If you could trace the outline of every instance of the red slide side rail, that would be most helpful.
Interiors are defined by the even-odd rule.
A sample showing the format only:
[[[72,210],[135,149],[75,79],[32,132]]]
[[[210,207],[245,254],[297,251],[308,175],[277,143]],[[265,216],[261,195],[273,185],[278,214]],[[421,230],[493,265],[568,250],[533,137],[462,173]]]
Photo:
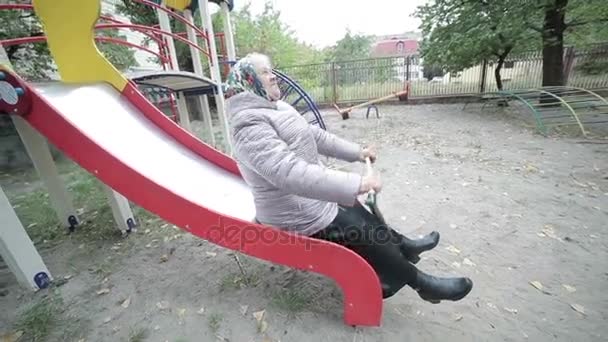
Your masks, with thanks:
[[[137,204],[196,236],[226,248],[239,251],[257,258],[299,269],[319,273],[332,279],[342,288],[344,299],[344,322],[349,325],[380,326],[382,313],[382,294],[379,280],[371,266],[361,257],[349,249],[330,242],[293,234],[273,228],[244,221],[223,215],[178,196],[170,189],[147,178],[92,141],[86,134],[67,120],[33,88],[26,85],[31,103],[31,111],[23,116],[26,121],[77,163],[105,183]],[[144,98],[130,82],[121,94],[136,106],[149,119],[178,141],[205,158],[234,174],[237,167],[232,159],[201,142],[174,123]],[[17,86],[24,81],[16,77]]]

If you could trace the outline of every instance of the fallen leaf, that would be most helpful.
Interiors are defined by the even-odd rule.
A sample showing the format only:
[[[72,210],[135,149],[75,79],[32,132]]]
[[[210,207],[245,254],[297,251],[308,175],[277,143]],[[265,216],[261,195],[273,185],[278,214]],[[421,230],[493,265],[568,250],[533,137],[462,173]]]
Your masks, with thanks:
[[[197,312],[197,314],[202,315],[204,314],[205,310],[204,306],[203,308],[202,306]]]
[[[209,257],[215,257],[217,254],[218,253],[212,252],[206,252],[206,255]]]
[[[582,314],[582,315],[586,315],[585,311],[584,306],[577,304],[570,304],[571,308],[576,311]]]
[[[112,319],[111,317],[106,317],[103,321],[104,325],[105,324],[109,323]]]
[[[499,226],[499,224],[495,222],[494,222],[490,224],[493,225],[491,226],[498,228]]]
[[[487,306],[492,309],[497,309],[496,305],[490,302],[489,303],[488,301]]]
[[[452,245],[449,246],[445,248],[447,249],[447,250],[456,254],[460,254],[461,251],[457,248]]]
[[[101,295],[106,294],[110,292],[110,289],[108,288],[104,288],[99,290],[95,293],[98,295]]]
[[[452,266],[455,268],[460,268],[461,266],[461,264],[460,263],[455,261],[455,262],[452,263]]]
[[[254,312],[253,315],[256,320],[258,323],[261,322],[264,316],[265,312],[265,310],[261,310],[261,311]]]
[[[455,224],[450,224],[449,227],[453,229],[456,229],[458,226]]]
[[[537,172],[538,170],[538,168],[533,165],[529,164],[528,163],[525,167],[526,171],[530,173]]]
[[[148,234],[152,231],[150,229],[146,229],[144,232],[144,234]]]
[[[131,300],[129,296],[128,298],[123,301],[121,305],[121,307],[125,308],[125,309],[129,307]]]
[[[465,265],[473,267],[477,265],[470,260],[471,259],[465,258],[464,257],[463,264]]]
[[[162,263],[167,262],[169,258],[168,259],[168,255],[164,254],[160,257],[160,262]]]
[[[179,309],[177,313],[178,313],[178,316],[180,319],[184,317],[186,313],[186,309],[184,308],[180,308],[182,309]]]
[[[530,284],[539,290],[543,291],[543,285],[538,281],[531,281]]]
[[[155,325],[157,326],[154,326],[153,330],[157,331],[160,330],[160,326],[159,325]]]
[[[454,321],[459,321],[463,319],[463,315],[457,314],[459,315],[454,315]]]
[[[63,277],[65,278],[63,279],[68,280],[70,279],[74,276],[70,275],[67,275]]]
[[[268,326],[267,322],[265,320],[260,323],[258,329],[259,327],[259,332],[262,333],[263,333],[267,330]]]
[[[576,288],[573,286],[568,285],[564,284],[561,285],[567,290],[567,291],[571,293],[576,291]]]
[[[159,308],[161,310],[165,310],[169,308],[169,303],[166,301],[161,301],[156,304],[157,308]]]
[[[504,307],[504,310],[513,314],[517,314],[519,312],[517,311],[519,310],[515,309]]]
[[[150,243],[144,246],[147,248],[153,247],[152,246],[152,244]]]
[[[542,233],[538,233],[538,235],[543,237],[546,236],[552,238],[561,242],[563,242],[563,240],[556,235],[554,231],[554,229],[552,225],[546,224],[542,230]],[[544,234],[544,236],[542,235],[540,234]]]
[[[102,283],[104,283],[108,282],[109,278],[108,280],[108,277],[105,277],[102,281]]]
[[[243,316],[245,316],[248,310],[248,305],[240,305],[240,311]]]
[[[17,331],[11,334],[7,334],[0,336],[0,341],[3,342],[14,342],[18,341],[23,334],[24,334],[23,331]]]
[[[113,250],[119,250],[120,248],[120,246],[116,246],[116,245],[110,248]]]

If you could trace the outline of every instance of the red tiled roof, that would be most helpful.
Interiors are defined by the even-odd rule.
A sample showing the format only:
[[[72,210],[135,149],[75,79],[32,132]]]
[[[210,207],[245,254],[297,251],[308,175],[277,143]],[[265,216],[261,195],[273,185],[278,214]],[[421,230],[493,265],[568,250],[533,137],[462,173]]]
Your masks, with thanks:
[[[416,40],[408,39],[395,39],[393,40],[387,40],[381,41],[376,44],[372,47],[371,56],[376,57],[401,56],[415,54],[418,49],[418,43]],[[402,51],[399,51],[399,45],[403,45]]]

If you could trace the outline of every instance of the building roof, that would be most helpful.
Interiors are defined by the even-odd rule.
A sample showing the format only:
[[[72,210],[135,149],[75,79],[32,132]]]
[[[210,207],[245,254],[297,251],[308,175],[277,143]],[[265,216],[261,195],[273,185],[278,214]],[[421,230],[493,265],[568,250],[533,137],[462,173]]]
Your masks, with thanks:
[[[371,55],[374,57],[379,57],[402,56],[411,55],[417,53],[418,49],[418,41],[413,39],[392,39],[380,41],[373,45],[372,48]]]

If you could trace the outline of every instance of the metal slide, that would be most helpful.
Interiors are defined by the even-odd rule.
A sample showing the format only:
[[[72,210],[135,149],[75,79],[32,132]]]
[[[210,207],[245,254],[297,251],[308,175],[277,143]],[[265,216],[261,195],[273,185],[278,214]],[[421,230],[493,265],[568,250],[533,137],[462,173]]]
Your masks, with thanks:
[[[342,289],[344,296],[344,321],[350,325],[376,325],[380,323],[382,308],[381,291],[377,276],[365,260],[350,250],[330,242],[293,234],[274,228],[254,223],[255,207],[251,192],[241,176],[234,160],[200,141],[166,117],[138,91],[134,83],[128,83],[121,92],[108,83],[60,83],[44,85],[36,88],[26,83],[11,71],[5,69],[3,86],[0,90],[0,113],[18,115],[78,164],[113,189],[140,206],[192,234],[218,245],[278,264],[322,274],[334,280]]]

